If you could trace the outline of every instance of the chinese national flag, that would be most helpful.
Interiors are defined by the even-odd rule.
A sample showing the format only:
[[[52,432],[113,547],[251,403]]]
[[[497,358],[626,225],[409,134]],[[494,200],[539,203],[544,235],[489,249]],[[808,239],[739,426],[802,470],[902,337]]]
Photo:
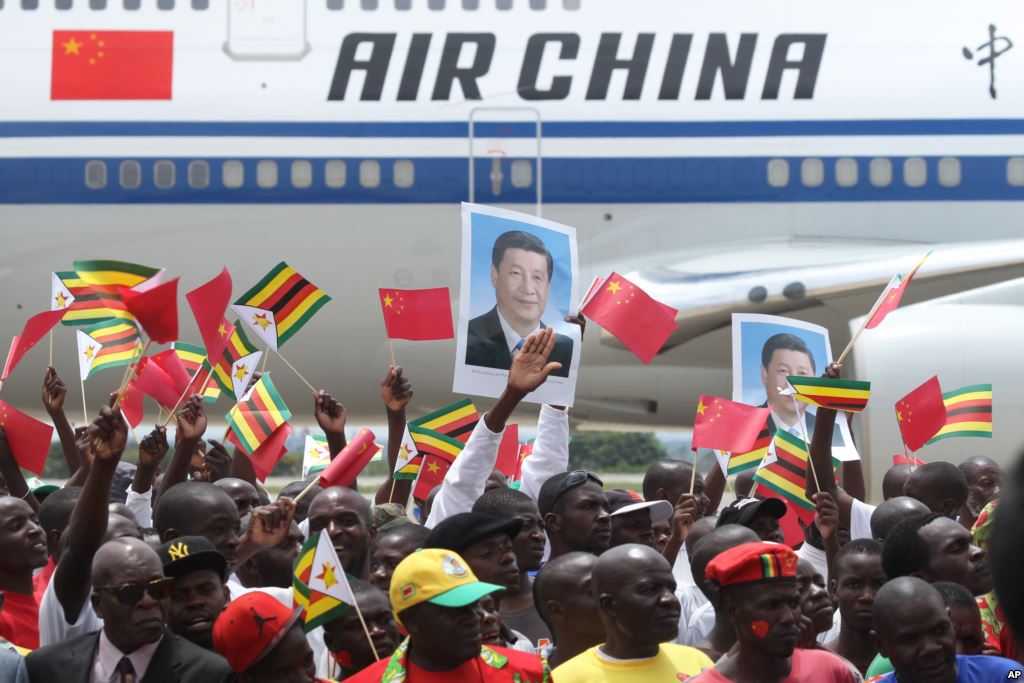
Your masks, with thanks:
[[[648,364],[661,349],[677,326],[675,319],[677,310],[655,300],[634,284],[616,273],[612,273],[581,310],[582,314],[593,320],[638,356],[643,363]]]
[[[898,401],[895,408],[899,427],[904,443],[909,450],[916,451],[935,435],[946,424],[947,412],[938,378],[934,376]]]
[[[0,426],[3,430],[12,454],[19,466],[41,476],[52,438],[53,428],[19,411],[5,402],[0,400]]]
[[[9,353],[5,363],[0,381],[6,380],[26,353],[60,321],[68,309],[60,309],[43,312],[32,316],[26,323],[21,334],[13,337]]]
[[[330,465],[320,473],[320,486],[324,488],[335,486],[350,486],[369,461],[381,449],[374,441],[374,433],[367,428],[363,428],[356,435],[331,461]]]
[[[905,278],[895,274],[874,306],[865,325],[865,329],[873,329],[880,325],[886,316],[898,307],[901,299],[915,274],[932,252],[928,252]]]
[[[520,465],[520,445],[518,439],[518,424],[510,424],[506,426],[499,447],[495,467],[498,470],[509,479],[513,479]]]
[[[150,358],[144,358],[139,364],[136,378],[133,383],[136,389],[153,398],[166,409],[171,410],[178,404],[178,400],[181,394],[175,387],[173,379],[155,362]]]
[[[287,452],[286,441],[291,436],[292,428],[286,423],[277,428],[266,441],[257,448],[250,457],[254,472],[260,481],[264,482],[271,473],[277,463]]]
[[[181,360],[174,350],[170,349],[154,355],[149,360],[157,365],[167,375],[176,391],[178,391],[179,395],[184,393],[192,383],[192,379],[188,374],[188,372]]]
[[[701,395],[698,405],[693,428],[692,449],[706,448],[739,453],[751,451],[766,422],[771,408],[757,408],[718,397]]]
[[[144,398],[143,393],[135,386],[134,381],[127,385],[122,395],[120,407],[123,415],[125,419],[134,430],[142,422],[144,415]]]
[[[177,341],[178,335],[177,292],[178,278],[142,292],[122,287],[120,291],[126,307],[136,318],[152,342],[161,344]]]
[[[425,500],[433,489],[442,483],[453,462],[454,458],[442,452],[430,452],[425,454],[420,467],[419,475],[413,493],[414,498],[418,500]]]
[[[234,329],[224,316],[225,311],[230,303],[232,290],[232,280],[226,266],[220,274],[208,282],[186,294],[186,298],[192,310],[209,359],[220,359]]]
[[[173,31],[58,30],[53,32],[51,81],[51,100],[172,100]]]
[[[893,466],[905,465],[911,468],[919,467],[927,463],[926,462],[913,456],[897,454],[892,455]]]
[[[386,330],[386,337],[393,339],[403,339],[416,341],[449,339],[454,336],[451,312],[450,296],[448,288],[436,288],[416,290],[379,289],[379,293]]]

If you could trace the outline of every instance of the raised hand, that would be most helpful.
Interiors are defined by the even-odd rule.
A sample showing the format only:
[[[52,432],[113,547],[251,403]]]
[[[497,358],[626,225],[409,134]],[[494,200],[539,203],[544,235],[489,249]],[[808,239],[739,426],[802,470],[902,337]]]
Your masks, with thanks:
[[[325,433],[344,433],[347,417],[346,408],[323,389],[315,396],[314,414],[317,422]]]
[[[840,379],[840,372],[843,365],[833,362],[828,364],[823,375],[825,378],[836,379]]]
[[[155,468],[159,465],[169,448],[165,427],[157,426],[152,432],[142,439],[139,446],[139,467]]]
[[[381,384],[381,395],[388,411],[395,413],[404,411],[413,395],[411,384],[403,375],[403,368],[399,366],[390,366],[387,374]]]
[[[833,496],[827,492],[820,492],[813,495],[812,499],[816,507],[814,522],[821,535],[822,539],[826,541],[836,533],[839,523],[839,508]]]
[[[207,441],[209,446],[204,456],[204,468],[208,474],[208,481],[213,482],[230,476],[232,462],[232,458],[223,444],[213,439]]]
[[[99,416],[89,425],[88,434],[95,460],[100,461],[116,460],[122,454],[126,444],[128,429],[127,425],[120,413],[115,413],[111,407],[105,406],[100,409]]]
[[[42,401],[48,413],[52,415],[62,410],[67,393],[67,388],[64,382],[57,374],[53,367],[49,366],[45,374],[42,387]]]
[[[207,428],[207,419],[203,408],[202,397],[194,393],[184,404],[177,416],[176,422],[179,439],[196,440],[201,439]]]
[[[546,362],[554,348],[556,340],[556,335],[552,327],[546,327],[538,333],[527,338],[521,350],[512,360],[508,378],[508,387],[523,394],[527,394],[537,389],[547,378],[550,373],[561,368],[561,362]]]
[[[675,505],[672,517],[672,535],[683,542],[689,535],[692,530],[698,507],[698,499],[696,495],[687,493],[681,495]]]
[[[580,328],[580,334],[581,340],[585,334],[586,324],[586,320],[582,313],[579,313],[575,316],[566,316],[563,320],[567,323],[578,325]]]
[[[287,537],[291,522],[295,513],[295,503],[286,496],[278,499],[269,505],[259,507],[253,510],[251,519],[246,535],[249,541],[258,546],[266,548],[275,546],[283,542]]]

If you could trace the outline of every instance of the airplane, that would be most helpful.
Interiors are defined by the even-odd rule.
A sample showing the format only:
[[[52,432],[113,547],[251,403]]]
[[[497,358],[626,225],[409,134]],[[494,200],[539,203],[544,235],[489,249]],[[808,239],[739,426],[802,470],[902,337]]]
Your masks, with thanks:
[[[711,4],[656,0],[622,3],[605,0],[0,0],[0,219],[5,239],[0,271],[0,337],[16,334],[27,315],[46,308],[50,273],[83,258],[114,258],[168,268],[189,290],[228,266],[240,293],[283,258],[335,299],[282,351],[307,376],[345,400],[353,424],[381,420],[376,388],[389,362],[375,289],[450,286],[458,304],[460,202],[469,200],[538,214],[578,228],[581,284],[615,269],[679,311],[679,330],[648,367],[593,325],[587,330],[572,420],[578,428],[683,429],[692,424],[699,393],[730,396],[730,315],[734,312],[780,313],[827,326],[837,355],[892,273],[905,272],[930,248],[935,252],[896,313],[857,342],[846,373],[874,380],[873,404],[854,424],[862,455],[876,484],[899,440],[889,404],[935,372],[947,387],[996,382],[995,438],[948,440],[920,455],[927,458],[984,453],[1006,462],[1024,438],[1024,427],[1010,417],[1024,405],[1009,346],[1024,333],[1021,305],[1024,241],[1017,219],[1024,199],[1024,88],[1024,9],[1010,0],[830,3],[727,0]],[[429,411],[451,401],[453,342],[394,343],[396,355],[415,385],[414,411]],[[47,354],[37,348],[3,387],[3,399],[33,410]],[[308,390],[274,357],[269,366],[298,420],[308,420]],[[72,386],[75,370],[73,334],[58,327],[53,359]],[[94,409],[109,387],[90,381],[86,403]],[[199,340],[183,312],[183,340]]]

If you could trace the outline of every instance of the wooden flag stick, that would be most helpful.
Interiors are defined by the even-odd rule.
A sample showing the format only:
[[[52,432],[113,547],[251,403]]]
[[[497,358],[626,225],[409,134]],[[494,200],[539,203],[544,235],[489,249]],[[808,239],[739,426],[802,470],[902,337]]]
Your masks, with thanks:
[[[396,481],[393,474],[392,476],[392,481],[388,498],[388,503],[393,502],[393,496],[396,484]]]
[[[296,504],[312,490],[319,484],[319,477],[315,477],[292,501]]]
[[[111,409],[116,413],[120,406],[127,385],[137,369],[138,359],[144,358],[152,343],[152,339],[148,339],[141,352],[133,356],[133,361],[129,366],[127,371],[118,390],[116,400]]]
[[[83,425],[89,425],[87,408],[86,401],[86,396],[84,382],[84,378],[82,378],[80,382],[81,386],[82,403],[83,411]]]
[[[262,365],[260,371],[262,373],[266,372],[267,364],[271,349],[268,344],[262,360]]]
[[[910,456],[909,456],[907,447],[904,440],[903,443],[903,449],[908,469],[908,473],[912,473],[914,470],[914,459]]]
[[[353,593],[353,607],[354,607],[363,630],[370,646],[371,651],[374,655],[375,661],[380,661],[380,657],[377,653],[376,648],[372,639],[358,603]]]
[[[193,385],[193,381],[190,381],[188,385],[183,392],[170,412],[166,420],[162,425],[165,428],[174,417],[178,409],[188,394]],[[199,392],[200,396],[205,390],[205,382],[203,387]],[[209,375],[207,381],[208,383],[209,379]],[[161,406],[161,412],[163,409]]]
[[[275,351],[276,355],[280,358],[313,393],[315,395],[319,394],[318,393],[317,389],[308,381],[298,371],[279,351]]]
[[[794,403],[794,407],[800,426],[801,436],[803,440],[805,448],[808,453],[808,465],[810,469],[816,493],[821,492],[817,479],[812,457],[811,457],[809,444],[807,439],[806,426],[799,411],[799,404],[795,394],[791,396]]]
[[[51,329],[49,333],[49,362],[48,364],[51,368],[53,365],[53,330]]]
[[[695,450],[692,466],[691,479],[689,491],[691,495],[694,493],[695,488],[695,484],[697,469],[697,454]]]
[[[390,337],[386,337],[388,347],[390,355],[391,365],[393,367],[397,367],[392,341]]]

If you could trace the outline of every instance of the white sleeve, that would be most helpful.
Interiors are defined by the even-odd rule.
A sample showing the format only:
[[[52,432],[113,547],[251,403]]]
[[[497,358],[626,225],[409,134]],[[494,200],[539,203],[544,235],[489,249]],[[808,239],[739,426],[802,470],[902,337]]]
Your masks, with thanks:
[[[536,500],[544,482],[551,477],[567,470],[569,451],[569,435],[568,410],[559,410],[548,405],[543,405],[539,414],[537,432],[532,454],[523,461],[520,491]]]
[[[850,515],[850,536],[851,540],[855,540],[859,538],[874,538],[870,526],[870,518],[876,507],[853,498]]]
[[[504,430],[500,432],[491,432],[482,417],[478,422],[461,453],[457,456],[442,483],[441,488],[434,500],[425,527],[432,528],[448,517],[459,513],[471,511],[472,505],[485,489],[486,481],[495,466]]]
[[[152,528],[153,524],[152,515],[152,495],[153,491],[152,487],[144,493],[137,493],[129,486],[125,503],[126,507],[132,512],[135,517],[136,521],[141,528]]]
[[[52,578],[40,602],[39,613],[40,647],[53,644],[81,635],[98,630],[103,627],[103,621],[96,614],[88,597],[86,597],[75,623],[71,625],[66,621],[63,608],[55,592],[55,582]]]

